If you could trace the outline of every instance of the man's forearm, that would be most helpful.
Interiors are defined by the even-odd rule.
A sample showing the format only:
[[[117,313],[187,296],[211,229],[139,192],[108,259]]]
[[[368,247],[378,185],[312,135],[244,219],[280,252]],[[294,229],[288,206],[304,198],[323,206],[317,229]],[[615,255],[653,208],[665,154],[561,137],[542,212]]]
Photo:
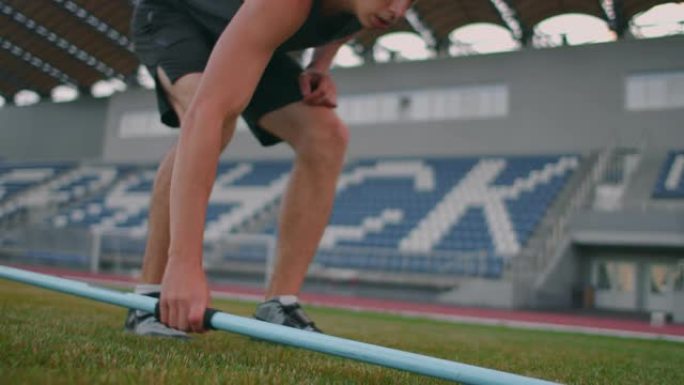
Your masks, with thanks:
[[[312,60],[308,68],[314,69],[323,72],[327,72],[330,68],[337,53],[340,47],[350,40],[353,37],[348,37],[343,39],[337,40],[322,46],[315,48]]]
[[[169,263],[186,263],[192,265],[201,264],[203,237],[207,205],[214,181],[220,152],[221,134],[221,124],[216,122],[201,121],[203,127],[198,127],[198,120],[190,118],[188,126],[184,128],[179,141],[171,184],[170,221],[171,242],[169,252]]]

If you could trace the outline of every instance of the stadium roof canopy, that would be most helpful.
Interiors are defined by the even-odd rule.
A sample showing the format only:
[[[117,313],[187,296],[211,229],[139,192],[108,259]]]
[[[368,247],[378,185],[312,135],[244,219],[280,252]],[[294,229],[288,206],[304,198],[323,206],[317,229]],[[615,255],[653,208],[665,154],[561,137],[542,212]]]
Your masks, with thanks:
[[[96,82],[106,79],[118,79],[134,85],[139,65],[128,36],[129,20],[132,10],[131,0],[0,0],[0,95],[10,103],[20,90],[32,90],[42,97],[49,97],[56,86],[69,85],[87,94]],[[403,21],[389,30],[368,32],[358,37],[354,45],[359,52],[369,52],[378,38],[389,33],[405,31],[418,33],[435,52],[446,52],[449,46],[449,34],[457,28],[474,23],[492,23],[508,29],[524,45],[529,44],[535,24],[550,17],[570,13],[583,13],[603,19],[618,36],[622,36],[628,27],[628,21],[635,15],[656,5],[671,2],[666,0],[419,0]]]

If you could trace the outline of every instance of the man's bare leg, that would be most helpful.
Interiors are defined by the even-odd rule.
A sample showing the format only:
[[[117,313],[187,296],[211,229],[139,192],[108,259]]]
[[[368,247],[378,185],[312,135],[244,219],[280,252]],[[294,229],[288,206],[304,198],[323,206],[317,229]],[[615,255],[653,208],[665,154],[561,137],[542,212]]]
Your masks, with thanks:
[[[266,129],[284,140],[294,149],[296,156],[291,177],[281,204],[276,262],[272,278],[266,293],[267,299],[277,296],[298,294],[311,261],[314,256],[332,210],[337,180],[343,166],[348,138],[347,128],[337,117],[333,109],[307,106],[302,103],[297,103],[265,115],[260,122]]]
[[[337,117],[332,109],[306,106],[302,103],[296,103],[265,115],[259,123],[271,132],[284,140],[294,149],[296,156],[292,174],[282,202],[279,223],[279,238],[277,250],[277,260],[273,276],[266,294],[267,299],[277,296],[298,294],[309,266],[329,218],[333,203],[337,179],[342,169],[348,138],[347,128]],[[147,284],[158,284],[162,282],[168,258],[169,234],[169,192],[175,154],[175,144],[162,161],[156,177],[150,210],[149,231],[141,282]],[[283,307],[289,316],[296,317],[295,326],[304,330],[321,331],[300,311],[289,312],[293,307]],[[184,333],[177,336],[172,333],[180,333],[156,323],[147,327],[160,335],[188,338]],[[172,103],[181,116],[189,102],[179,102],[171,96]],[[231,129],[225,131],[223,140],[224,148],[233,133]],[[189,75],[177,81],[176,85],[182,85],[184,80],[192,81],[193,76]],[[255,315],[258,319],[261,310],[270,311],[260,307]],[[278,319],[268,319],[269,322],[284,323]],[[168,93],[174,92],[166,83]],[[160,73],[163,85],[166,78]]]
[[[158,169],[153,188],[148,219],[148,235],[140,283],[136,287],[135,292],[142,294],[160,293],[161,285],[167,265],[170,240],[170,187],[176,151],[175,143],[165,156]],[[171,103],[181,120],[191,101],[200,80],[201,74],[197,73],[186,75],[172,85],[163,71],[159,70],[158,75]],[[184,332],[168,327],[148,313],[130,310],[126,318],[125,329],[137,335],[187,339],[188,335]],[[232,136],[234,124],[227,124],[223,131],[222,148],[226,146]]]
[[[301,103],[296,103],[265,115],[260,122],[269,131],[285,140],[295,151],[296,156],[292,174],[282,202],[279,223],[279,238],[277,250],[277,261],[272,279],[266,294],[267,298],[279,295],[298,294],[307,271],[329,218],[335,194],[337,179],[342,168],[348,139],[347,129],[331,109],[307,106]],[[169,232],[169,191],[175,153],[175,144],[162,161],[155,180],[150,208],[149,231],[141,279],[143,283],[157,284],[161,283],[168,256]],[[180,79],[171,87],[164,85],[170,95],[172,103],[181,117],[189,103],[199,81],[200,74],[190,74]],[[165,76],[160,73],[160,78],[165,84]],[[227,135],[223,143],[230,141]]]
[[[168,251],[170,240],[170,233],[169,229],[170,217],[169,209],[170,195],[170,184],[175,156],[175,152],[176,144],[174,144],[161,162],[156,174],[153,187],[148,218],[148,233],[140,281],[147,284],[161,284],[168,257]]]
[[[160,164],[154,182],[148,219],[148,234],[140,282],[147,284],[161,284],[168,259],[168,251],[170,240],[170,186],[175,156],[176,146],[175,142]],[[201,73],[196,73],[185,75],[172,84],[162,69],[158,69],[158,76],[177,114],[181,120],[190,103],[199,84]],[[223,148],[225,148],[232,136],[232,126],[224,129]]]

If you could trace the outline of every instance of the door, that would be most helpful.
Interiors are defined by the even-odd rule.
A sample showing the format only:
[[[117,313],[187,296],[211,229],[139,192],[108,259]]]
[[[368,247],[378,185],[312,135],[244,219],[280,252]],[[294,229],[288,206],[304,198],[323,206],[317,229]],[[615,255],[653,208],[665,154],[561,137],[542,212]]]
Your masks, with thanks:
[[[595,289],[595,308],[617,310],[637,310],[637,295],[636,290],[637,268],[636,263],[632,262],[612,260],[594,260],[592,263],[592,284]]]
[[[670,264],[658,263],[653,263],[648,265],[647,270],[647,281],[644,288],[645,292],[644,294],[646,309],[648,311],[660,311],[671,312],[673,309],[673,295],[675,270],[675,266]]]

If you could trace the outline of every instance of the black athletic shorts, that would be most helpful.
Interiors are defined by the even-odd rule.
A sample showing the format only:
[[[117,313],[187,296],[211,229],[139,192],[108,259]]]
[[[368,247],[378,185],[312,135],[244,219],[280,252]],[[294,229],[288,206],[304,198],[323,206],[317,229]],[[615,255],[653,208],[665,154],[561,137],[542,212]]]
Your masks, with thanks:
[[[172,127],[180,127],[179,119],[157,77],[157,68],[161,67],[173,83],[183,76],[190,73],[203,72],[213,47],[221,32],[220,19],[194,12],[188,12],[180,0],[142,0],[136,8],[131,25],[136,54],[155,79],[157,100],[162,123]],[[252,132],[263,146],[278,144],[281,139],[271,134],[256,123],[263,115],[303,99],[299,86],[298,78],[302,71],[302,67],[285,52],[276,51],[265,69],[252,97],[242,115]],[[227,83],[226,88],[231,88]]]

